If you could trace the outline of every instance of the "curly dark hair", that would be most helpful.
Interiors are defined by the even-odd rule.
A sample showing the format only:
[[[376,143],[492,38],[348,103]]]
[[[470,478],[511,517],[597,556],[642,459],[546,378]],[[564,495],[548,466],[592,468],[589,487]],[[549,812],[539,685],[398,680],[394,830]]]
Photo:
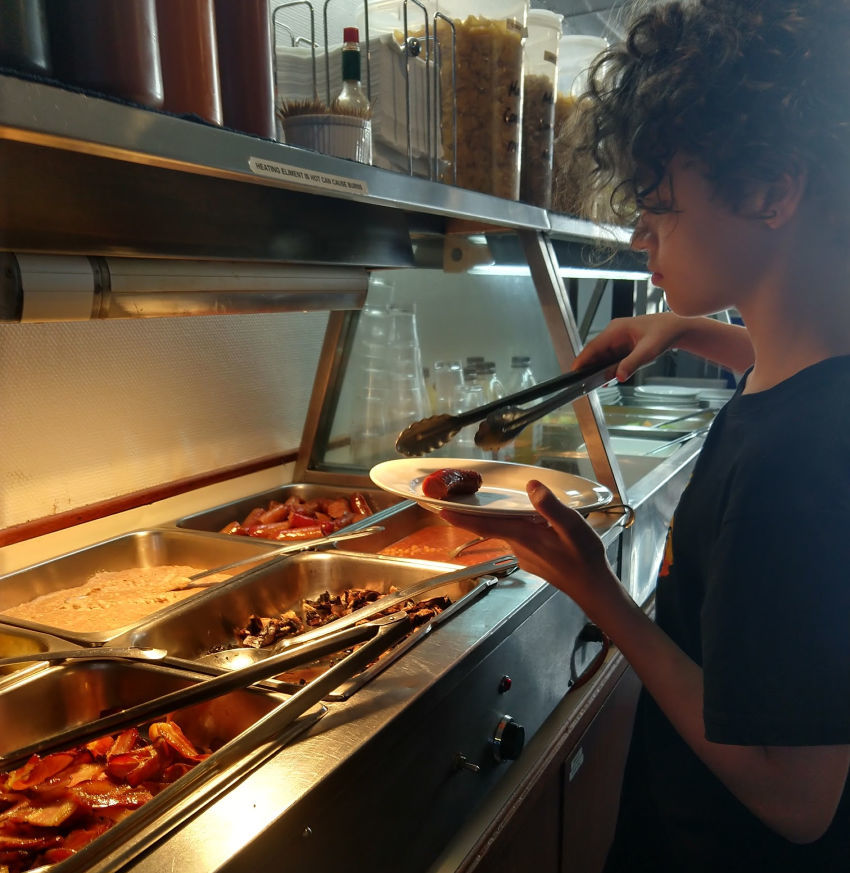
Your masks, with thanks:
[[[850,224],[850,12],[850,0],[677,0],[642,9],[634,18],[624,42],[608,50],[593,64],[587,93],[580,97],[573,125],[563,134],[588,168],[581,180],[583,213],[599,218],[588,206],[604,192],[616,221],[629,224],[651,195],[653,211],[669,211],[674,205],[659,198],[671,158],[679,151],[699,160],[721,201],[740,214],[753,185],[778,179],[785,172],[803,169],[808,175],[807,196],[815,199],[843,237]]]

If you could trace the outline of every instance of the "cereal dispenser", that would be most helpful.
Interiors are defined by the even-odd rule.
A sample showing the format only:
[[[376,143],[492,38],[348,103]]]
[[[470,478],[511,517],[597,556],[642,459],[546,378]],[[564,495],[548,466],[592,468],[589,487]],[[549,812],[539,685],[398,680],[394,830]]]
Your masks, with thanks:
[[[514,200],[519,198],[522,119],[523,66],[523,45],[528,9],[528,0],[495,0],[487,4],[487,16],[477,15],[481,4],[460,0],[441,3],[436,29],[440,55],[441,120],[443,154],[448,166],[446,180],[459,186]]]
[[[523,97],[520,199],[533,205],[548,209],[551,201],[553,136],[555,119],[555,97],[557,92],[558,52],[563,16],[557,13],[542,9],[533,9],[528,12],[527,36],[524,52],[525,63]]]

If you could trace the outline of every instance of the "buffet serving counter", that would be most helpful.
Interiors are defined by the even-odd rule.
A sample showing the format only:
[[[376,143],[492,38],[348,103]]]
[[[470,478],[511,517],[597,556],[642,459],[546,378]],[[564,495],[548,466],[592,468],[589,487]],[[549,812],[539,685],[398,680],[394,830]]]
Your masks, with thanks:
[[[38,699],[65,701],[24,735],[5,734],[0,755],[111,711],[205,679],[216,671],[204,665],[204,654],[230,642],[234,628],[250,614],[274,611],[332,587],[390,584],[402,592],[448,572],[467,576],[467,586],[450,590],[459,607],[445,620],[426,624],[366,681],[323,695],[293,721],[274,723],[276,709],[308,688],[272,682],[224,696],[194,712],[186,724],[179,709],[174,719],[195,739],[218,751],[205,761],[202,777],[189,772],[155,798],[59,864],[61,870],[245,870],[273,856],[297,869],[423,871],[475,821],[475,813],[539,763],[523,753],[576,686],[586,685],[607,656],[604,639],[569,598],[505,560],[472,565],[387,556],[381,553],[416,531],[445,525],[411,500],[377,508],[382,530],[347,543],[262,562],[263,551],[274,546],[212,531],[187,530],[233,513],[234,505],[215,507],[21,570],[0,580],[7,602],[26,580],[32,592],[71,584],[73,573],[129,556],[154,564],[180,557],[204,567],[256,547],[258,562],[227,580],[109,635],[74,635],[64,629],[1,616],[3,654],[51,650],[64,644],[161,646],[176,663],[105,660],[29,666],[0,680],[0,705],[6,713],[29,711]],[[631,590],[659,555],[659,531],[686,478],[701,441],[696,438],[630,484],[635,523],[625,528],[622,513],[594,512],[589,517],[605,543],[612,563]],[[267,492],[238,501],[238,507],[266,503]],[[191,541],[190,554],[174,548],[186,535]],[[239,734],[237,756],[229,755],[227,742]],[[388,496],[363,490],[372,502]]]

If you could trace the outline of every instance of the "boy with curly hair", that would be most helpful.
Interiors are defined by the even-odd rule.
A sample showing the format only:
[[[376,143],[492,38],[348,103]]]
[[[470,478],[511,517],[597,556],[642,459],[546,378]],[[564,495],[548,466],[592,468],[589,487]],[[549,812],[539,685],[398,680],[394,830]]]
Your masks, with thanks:
[[[544,521],[442,513],[447,520],[481,535],[509,539],[522,566],[569,594],[618,646],[643,682],[626,773],[618,827],[606,871],[811,873],[850,870],[850,542],[850,288],[850,0],[697,0],[644,7],[622,44],[612,48],[595,63],[588,92],[581,100],[579,151],[592,162],[584,199],[598,205],[601,191],[619,221],[634,223],[633,248],[646,253],[653,283],[664,289],[671,312],[614,321],[575,359],[577,368],[616,354],[623,360],[610,372],[622,381],[670,347],[697,353],[745,375],[706,439],[671,526],[670,558],[657,585],[655,623],[622,590],[591,527],[535,479],[528,483],[530,499]],[[746,327],[724,324],[705,316],[736,306]]]

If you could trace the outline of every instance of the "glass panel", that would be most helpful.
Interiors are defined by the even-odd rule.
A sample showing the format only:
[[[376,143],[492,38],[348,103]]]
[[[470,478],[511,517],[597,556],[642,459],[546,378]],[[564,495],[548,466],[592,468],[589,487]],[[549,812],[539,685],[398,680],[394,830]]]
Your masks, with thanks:
[[[338,406],[334,414],[324,466],[353,466],[367,469],[375,463],[398,456],[393,446],[400,430],[420,417],[475,407],[526,386],[530,378],[538,382],[558,376],[560,368],[528,268],[512,267],[480,267],[458,274],[426,269],[391,270],[373,274],[365,308],[359,315],[349,363],[345,368]],[[558,446],[566,440],[573,449],[581,439],[569,410],[555,413],[498,453],[497,458],[532,463],[542,450],[544,433]],[[438,454],[455,457],[494,457],[474,445],[475,424],[454,437]]]

